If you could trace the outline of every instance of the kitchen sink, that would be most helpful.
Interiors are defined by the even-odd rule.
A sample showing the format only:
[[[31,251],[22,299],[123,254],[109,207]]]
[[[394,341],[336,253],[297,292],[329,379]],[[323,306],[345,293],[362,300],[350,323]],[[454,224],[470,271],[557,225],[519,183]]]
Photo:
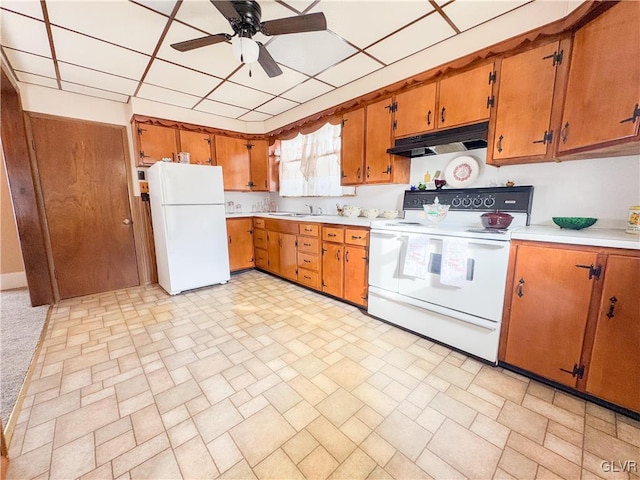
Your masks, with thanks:
[[[272,212],[274,213],[269,213],[269,215],[278,216],[285,216],[300,217],[304,217],[309,216],[311,215],[306,213],[290,212]]]

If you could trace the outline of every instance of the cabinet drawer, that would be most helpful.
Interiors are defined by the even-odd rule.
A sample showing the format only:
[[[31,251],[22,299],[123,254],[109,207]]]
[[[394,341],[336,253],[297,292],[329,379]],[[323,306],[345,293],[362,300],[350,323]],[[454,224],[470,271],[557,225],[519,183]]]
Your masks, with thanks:
[[[256,248],[265,249],[266,251],[267,247],[267,234],[265,230],[261,230],[258,229],[254,230],[254,244]]]
[[[302,252],[314,254],[317,254],[319,249],[319,239],[315,238],[299,237],[298,240],[298,252]]]
[[[308,236],[317,237],[319,236],[319,225],[315,224],[300,224],[299,227],[299,234]]]
[[[345,231],[345,238],[344,243],[354,245],[363,246],[367,246],[369,242],[369,231],[362,229],[355,229],[347,228]]]
[[[318,272],[319,268],[318,256],[302,252],[298,252],[297,261],[300,268],[307,269]]]
[[[339,227],[323,227],[322,232],[322,237],[324,241],[334,242],[339,243],[344,243],[344,229]]]
[[[267,250],[256,248],[255,251],[255,265],[257,268],[261,268],[266,270],[268,267],[268,255]]]
[[[253,221],[254,228],[260,228],[264,229],[265,227],[265,219],[261,218],[254,218]]]
[[[300,267],[298,274],[298,282],[307,286],[317,289],[319,288],[319,276],[318,272],[315,272],[301,268]]]

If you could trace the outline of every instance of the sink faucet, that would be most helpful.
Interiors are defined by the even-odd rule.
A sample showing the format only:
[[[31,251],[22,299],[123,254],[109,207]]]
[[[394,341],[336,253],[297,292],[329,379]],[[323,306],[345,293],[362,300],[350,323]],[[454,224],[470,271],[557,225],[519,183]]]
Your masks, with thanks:
[[[309,204],[305,204],[305,206],[309,208],[309,213],[312,214],[314,213],[314,206]]]

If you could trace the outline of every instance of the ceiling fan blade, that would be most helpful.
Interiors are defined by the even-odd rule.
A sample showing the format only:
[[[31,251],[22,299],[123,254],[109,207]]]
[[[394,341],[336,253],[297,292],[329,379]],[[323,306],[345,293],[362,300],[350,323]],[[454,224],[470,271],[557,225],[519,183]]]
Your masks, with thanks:
[[[259,47],[259,53],[258,62],[262,67],[269,77],[272,78],[280,75],[283,73],[282,71],[273,58],[262,43],[257,42]]]
[[[261,32],[266,35],[277,35],[304,32],[326,30],[327,27],[325,15],[321,12],[316,13],[272,20],[261,23]]]
[[[241,19],[239,14],[234,7],[232,2],[227,0],[218,1],[216,0],[209,0],[220,12],[227,20],[239,21]]]
[[[202,47],[219,43],[226,41],[232,37],[227,34],[217,34],[215,35],[211,35],[177,43],[171,44],[171,47],[179,51],[183,52]]]

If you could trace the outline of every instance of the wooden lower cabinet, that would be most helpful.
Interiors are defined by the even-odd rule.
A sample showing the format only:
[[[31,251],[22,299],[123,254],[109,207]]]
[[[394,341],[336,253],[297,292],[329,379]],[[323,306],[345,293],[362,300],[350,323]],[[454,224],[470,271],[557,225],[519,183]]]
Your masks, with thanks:
[[[280,274],[284,277],[290,280],[297,280],[297,262],[296,241],[297,239],[295,234],[283,233],[279,233],[280,251]]]
[[[368,279],[368,250],[364,247],[345,245],[344,256],[344,298],[349,302],[364,306],[367,306]]]
[[[344,245],[335,243],[323,242],[322,251],[322,292],[339,297],[343,297],[344,265]]]
[[[230,271],[236,271],[254,267],[254,244],[252,218],[230,218],[226,220],[227,225],[228,247],[229,253]]]
[[[512,245],[512,267],[503,323],[500,353],[500,361],[631,410],[640,412],[640,363],[636,360],[640,343],[640,252],[627,250],[514,241]]]

